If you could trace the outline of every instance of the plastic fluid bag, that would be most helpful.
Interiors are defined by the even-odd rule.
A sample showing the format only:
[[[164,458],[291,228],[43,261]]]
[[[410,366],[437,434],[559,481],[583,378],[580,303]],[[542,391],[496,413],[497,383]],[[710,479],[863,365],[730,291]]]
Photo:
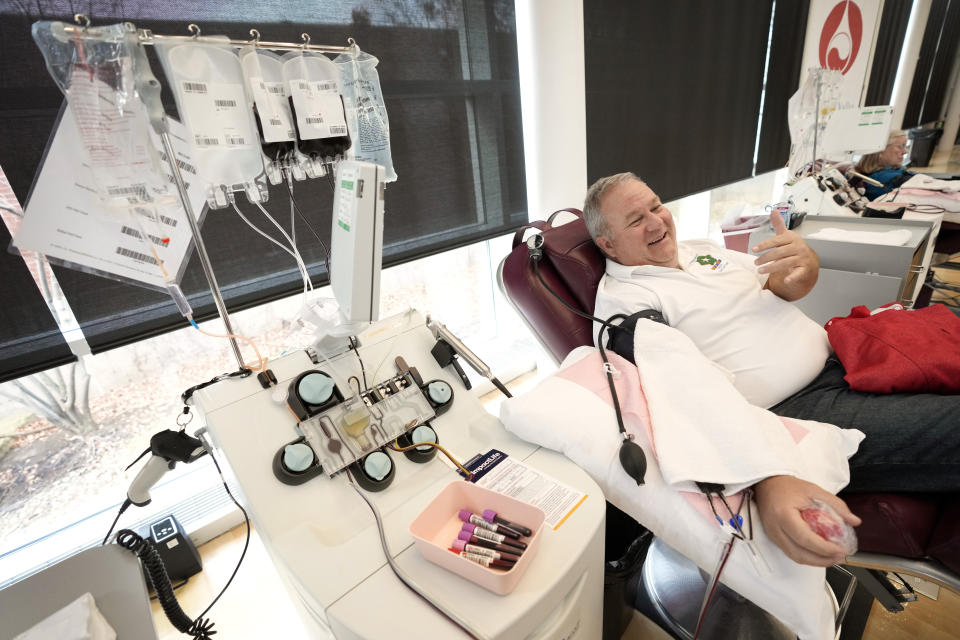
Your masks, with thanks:
[[[159,100],[159,86],[150,70],[133,25],[126,23],[68,32],[63,22],[38,22],[33,25],[33,37],[44,56],[50,74],[67,99],[70,114],[76,129],[83,161],[90,169],[89,184],[95,189],[104,208],[90,212],[121,224],[125,234],[136,239],[141,248],[137,252],[160,266],[164,280],[170,281],[182,278],[182,270],[172,274],[162,268],[163,261],[160,255],[170,242],[171,208],[178,209],[179,195],[169,179],[169,170],[161,158],[158,139],[152,135],[153,127],[142,95],[138,93],[138,81],[150,81],[152,94],[150,104],[159,128],[163,118]]]
[[[291,158],[296,147],[296,133],[283,74],[283,64],[279,56],[269,51],[256,48],[248,48],[240,52],[240,56],[248,93],[252,97],[254,115],[260,138],[260,144],[266,160],[267,175],[272,184],[278,184],[282,179],[282,170]]]
[[[351,143],[345,116],[338,69],[325,55],[305,52],[290,52],[283,56],[283,70],[296,126],[301,163],[311,177],[326,174],[323,163],[331,163],[343,157]]]
[[[347,154],[347,158],[371,162],[379,165],[385,168],[385,182],[393,182],[398,178],[393,165],[390,145],[389,122],[383,98],[376,66],[379,62],[377,58],[355,47],[348,53],[339,55],[334,61],[339,67],[348,125],[354,144]]]
[[[186,43],[156,38],[156,48],[175,97],[179,113],[191,136],[192,152],[200,180],[205,181],[208,190],[207,203],[213,209],[227,206],[234,191],[243,191],[251,202],[263,202],[268,197],[261,151],[251,104],[246,92],[243,70],[238,56],[225,37],[205,38]]]
[[[50,74],[67,99],[80,139],[85,162],[91,168],[96,190],[111,216],[124,216],[134,208],[149,208],[158,201],[176,200],[176,193],[166,180],[161,168],[160,155],[150,136],[150,125],[145,107],[137,94],[134,49],[139,46],[132,25],[119,24],[86,29],[79,35],[67,33],[64,22],[38,22],[33,25],[33,37],[44,56]]]
[[[822,138],[831,115],[835,110],[850,106],[841,102],[841,88],[843,77],[840,71],[817,68],[811,68],[799,89],[788,101],[788,124],[791,136],[791,148],[789,162],[789,176],[794,177],[803,177],[807,172],[806,167],[815,161],[814,155],[821,155]],[[814,149],[817,142],[821,143],[818,149]]]

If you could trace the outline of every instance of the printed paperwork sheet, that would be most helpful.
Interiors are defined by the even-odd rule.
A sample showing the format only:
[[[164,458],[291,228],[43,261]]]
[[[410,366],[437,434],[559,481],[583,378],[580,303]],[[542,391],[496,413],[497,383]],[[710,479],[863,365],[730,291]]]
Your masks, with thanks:
[[[583,503],[588,495],[563,483],[496,449],[492,449],[485,454],[475,456],[464,465],[474,476],[472,481],[479,486],[498,492],[538,507],[546,513],[546,524],[554,529],[558,529],[569,516]]]
[[[21,227],[13,242],[17,248],[35,251],[83,270],[163,288],[165,281],[153,253],[162,261],[164,269],[178,282],[182,276],[192,243],[189,225],[179,199],[156,204],[156,219],[148,225],[131,224],[132,216],[111,216],[98,195],[91,168],[81,160],[83,153],[75,120],[68,106],[63,113],[26,207]],[[170,136],[195,214],[199,216],[205,205],[205,190],[191,161],[185,127],[169,118]],[[150,131],[157,149],[162,148],[159,139]],[[143,231],[150,237],[143,239]]]

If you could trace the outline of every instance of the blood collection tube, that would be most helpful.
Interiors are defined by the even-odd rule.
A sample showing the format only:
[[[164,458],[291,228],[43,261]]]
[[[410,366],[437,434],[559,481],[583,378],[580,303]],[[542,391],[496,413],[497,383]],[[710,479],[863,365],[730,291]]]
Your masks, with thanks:
[[[492,523],[469,511],[464,509],[459,511],[458,516],[463,522],[472,524],[512,539],[519,539],[522,535],[513,529],[502,525]]]
[[[532,535],[532,531],[528,528],[506,520],[497,516],[497,512],[487,509],[482,512],[483,519],[490,522],[506,526],[518,532],[522,535],[528,537]]]
[[[458,535],[458,539],[468,543],[500,552],[512,554],[522,554],[522,550],[517,548],[499,544],[495,542],[477,537],[466,531],[461,531]]]
[[[527,547],[526,543],[506,538],[506,536],[488,530],[465,522],[462,526],[462,531],[468,531],[471,535],[494,542],[516,548],[524,551]]]
[[[512,562],[519,560],[519,556],[512,553],[503,552],[482,546],[473,544],[458,538],[452,542],[452,547],[460,551],[465,551],[471,553],[475,553],[496,559],[500,559]]]
[[[463,551],[459,551],[454,548],[449,548],[448,550],[468,560],[486,567],[493,567],[507,569],[512,569],[516,563],[503,560],[494,559],[490,557],[478,554]]]

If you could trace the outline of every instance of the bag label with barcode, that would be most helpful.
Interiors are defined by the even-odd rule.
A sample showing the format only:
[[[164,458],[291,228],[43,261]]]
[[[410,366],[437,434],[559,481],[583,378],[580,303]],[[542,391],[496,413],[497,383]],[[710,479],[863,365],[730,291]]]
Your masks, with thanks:
[[[302,140],[322,139],[346,135],[347,129],[343,105],[337,81],[331,80],[315,81],[300,80],[291,82],[291,93],[296,113],[296,123]]]
[[[260,77],[250,77],[250,85],[260,121],[264,143],[270,143],[296,140],[293,120],[288,102],[284,82],[269,82]]]
[[[223,148],[232,148],[253,144],[255,139],[251,134],[251,115],[248,110],[243,85],[236,83],[221,83],[190,81],[181,81],[180,86],[181,105],[186,113],[182,114],[192,133],[192,139],[195,146],[200,149]]]

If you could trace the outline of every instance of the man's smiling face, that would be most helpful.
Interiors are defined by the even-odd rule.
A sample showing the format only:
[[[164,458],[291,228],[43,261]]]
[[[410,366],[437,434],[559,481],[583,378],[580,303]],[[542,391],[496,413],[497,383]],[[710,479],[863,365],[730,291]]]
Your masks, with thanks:
[[[636,180],[628,180],[611,187],[600,200],[600,208],[610,230],[610,237],[600,235],[595,242],[609,257],[626,266],[648,265],[679,268],[676,230],[672,215],[661,203],[659,197],[643,182]]]

